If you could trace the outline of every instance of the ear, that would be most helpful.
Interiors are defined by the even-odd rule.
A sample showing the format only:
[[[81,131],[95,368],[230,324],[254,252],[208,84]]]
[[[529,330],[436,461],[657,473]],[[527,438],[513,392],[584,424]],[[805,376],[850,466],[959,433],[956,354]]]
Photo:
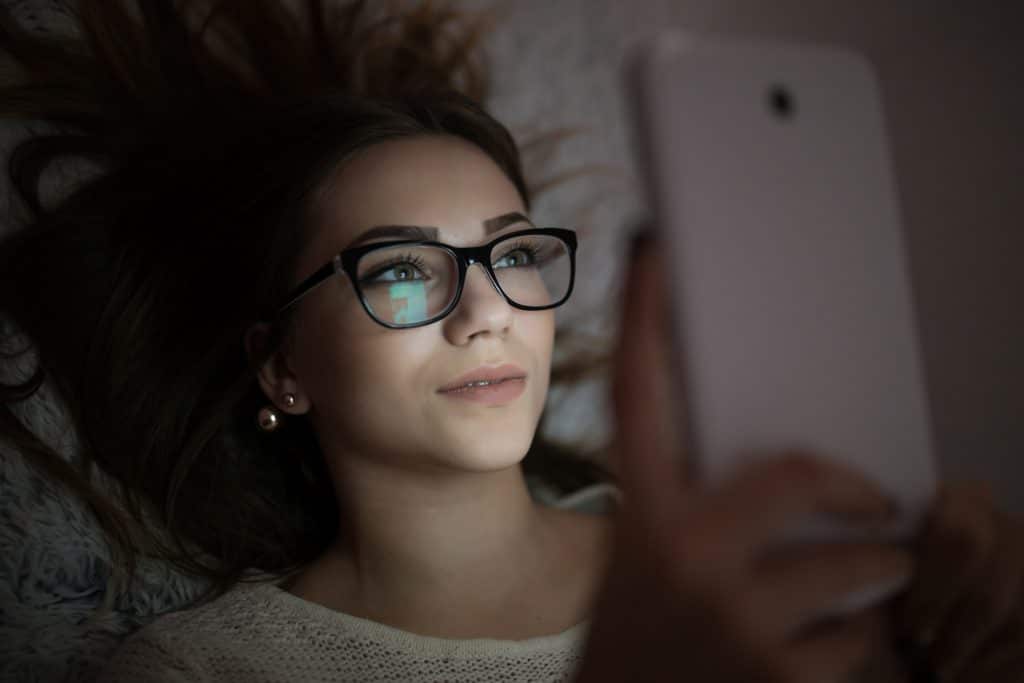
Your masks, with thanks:
[[[259,366],[257,377],[263,392],[277,409],[288,414],[297,415],[307,413],[311,406],[308,395],[303,391],[300,381],[289,365],[286,353],[288,344],[283,344],[281,348],[276,350]],[[251,362],[258,356],[262,356],[270,338],[271,328],[268,323],[255,323],[244,333],[244,343],[247,355]],[[288,407],[283,400],[284,394],[293,394],[296,402]]]

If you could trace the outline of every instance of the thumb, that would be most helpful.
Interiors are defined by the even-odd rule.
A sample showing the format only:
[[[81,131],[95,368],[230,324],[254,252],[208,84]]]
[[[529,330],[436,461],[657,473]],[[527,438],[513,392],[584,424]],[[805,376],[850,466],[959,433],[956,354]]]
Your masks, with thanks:
[[[667,282],[656,242],[648,229],[641,233],[634,244],[632,257],[627,265],[618,340],[612,380],[613,404],[616,421],[616,433],[613,457],[623,489],[624,509],[643,509],[663,519],[680,500],[684,479],[681,457],[683,449],[678,421],[680,413],[669,340],[669,304]]]

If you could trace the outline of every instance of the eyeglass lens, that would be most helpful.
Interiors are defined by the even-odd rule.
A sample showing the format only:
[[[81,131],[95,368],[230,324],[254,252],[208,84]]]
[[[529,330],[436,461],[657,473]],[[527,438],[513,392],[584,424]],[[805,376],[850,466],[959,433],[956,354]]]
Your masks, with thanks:
[[[373,316],[382,322],[393,325],[415,324],[439,315],[450,305],[455,296],[458,284],[458,265],[454,254],[441,247],[417,245],[398,245],[368,252],[358,263],[357,276],[365,301]],[[568,246],[559,238],[549,235],[523,235],[496,244],[491,251],[491,265],[500,287],[511,300],[519,305],[541,307],[558,303],[567,295],[571,277],[571,261]]]

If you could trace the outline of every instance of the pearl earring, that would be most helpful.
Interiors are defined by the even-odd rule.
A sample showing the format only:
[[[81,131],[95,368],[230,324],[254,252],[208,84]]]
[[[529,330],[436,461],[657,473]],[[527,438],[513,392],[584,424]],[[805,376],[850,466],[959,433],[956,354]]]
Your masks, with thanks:
[[[265,432],[270,432],[276,430],[279,425],[279,418],[276,412],[269,406],[262,407],[257,416],[257,421],[259,428]]]
[[[265,432],[271,432],[277,429],[282,422],[282,418],[274,408],[275,407],[267,405],[260,409],[257,416],[257,421],[259,428]],[[291,393],[286,393],[282,395],[282,400],[288,407],[292,407],[296,402],[296,397]]]

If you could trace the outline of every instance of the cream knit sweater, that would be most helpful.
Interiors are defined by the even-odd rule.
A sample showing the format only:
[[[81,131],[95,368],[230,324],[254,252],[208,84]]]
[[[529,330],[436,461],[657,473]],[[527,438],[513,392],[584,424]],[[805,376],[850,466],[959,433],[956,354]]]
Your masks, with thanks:
[[[242,583],[216,600],[198,607],[165,614],[126,638],[98,679],[98,683],[216,682],[263,683],[291,681],[404,681],[570,681],[580,662],[589,619],[557,634],[518,641],[487,639],[456,640],[423,636],[337,611],[297,597],[278,587],[279,580],[269,583]],[[622,493],[611,484],[596,484],[546,504],[600,514],[616,506]],[[543,500],[547,495],[542,492],[534,497]]]

